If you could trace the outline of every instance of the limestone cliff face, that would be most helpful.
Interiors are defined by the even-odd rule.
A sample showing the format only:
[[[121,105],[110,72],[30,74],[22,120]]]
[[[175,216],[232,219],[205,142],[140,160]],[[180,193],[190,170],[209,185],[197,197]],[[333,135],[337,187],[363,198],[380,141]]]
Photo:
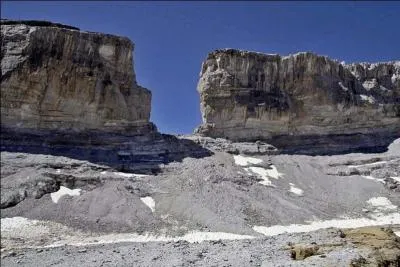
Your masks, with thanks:
[[[156,130],[149,121],[151,104],[151,92],[137,84],[133,68],[133,43],[127,38],[104,34],[80,31],[76,28],[57,24],[31,21],[27,22],[2,21],[1,30],[1,124],[2,128],[26,130],[60,130],[81,132],[86,131],[95,131],[137,133],[144,133]]]
[[[331,59],[311,53],[300,53],[283,57],[278,55],[273,55],[228,49],[211,52],[202,66],[198,88],[200,94],[203,123],[197,132],[213,137],[225,137],[237,141],[262,139],[266,140],[286,136],[316,136],[361,134],[374,132],[400,134],[400,61],[372,64],[357,64],[345,65]]]

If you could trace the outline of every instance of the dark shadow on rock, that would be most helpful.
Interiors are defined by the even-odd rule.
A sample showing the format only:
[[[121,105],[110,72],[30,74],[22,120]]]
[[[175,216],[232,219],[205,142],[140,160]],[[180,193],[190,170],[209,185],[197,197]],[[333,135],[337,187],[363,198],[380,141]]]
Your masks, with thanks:
[[[7,129],[2,129],[1,134],[1,151],[62,156],[78,160],[82,160],[107,166],[118,171],[151,174],[158,174],[161,170],[160,165],[167,164],[171,162],[181,162],[185,157],[197,158],[201,158],[210,156],[214,153],[191,140],[181,139],[172,135],[153,133],[146,135],[140,135],[130,136],[117,134],[88,132],[84,133],[45,132],[23,132]]]
[[[275,137],[267,142],[278,148],[281,154],[306,155],[314,156],[323,155],[335,155],[351,153],[382,153],[387,151],[390,144],[396,139],[400,137],[400,132],[395,132],[389,133],[384,133],[357,134],[331,135],[297,136],[283,136]]]

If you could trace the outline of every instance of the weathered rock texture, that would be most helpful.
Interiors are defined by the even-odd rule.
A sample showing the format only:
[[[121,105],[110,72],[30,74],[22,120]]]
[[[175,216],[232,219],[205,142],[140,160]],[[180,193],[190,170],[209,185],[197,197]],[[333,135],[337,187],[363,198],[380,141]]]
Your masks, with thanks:
[[[201,107],[203,123],[197,131],[210,137],[223,137],[237,141],[268,140],[279,148],[301,146],[305,149],[310,145],[321,145],[335,151],[337,144],[348,143],[347,148],[351,148],[360,137],[364,136],[361,146],[378,146],[391,136],[400,136],[400,61],[372,64],[367,63],[346,65],[322,56],[307,52],[286,56],[273,55],[228,49],[211,52],[202,66],[198,88],[201,98]]]
[[[80,31],[74,27],[40,21],[17,21],[1,20],[1,125],[3,129],[23,130],[49,130],[83,132],[88,131],[121,132],[132,134],[152,132],[156,129],[149,121],[151,104],[151,92],[137,84],[133,68],[132,54],[134,46],[132,42],[126,38],[104,34]]]

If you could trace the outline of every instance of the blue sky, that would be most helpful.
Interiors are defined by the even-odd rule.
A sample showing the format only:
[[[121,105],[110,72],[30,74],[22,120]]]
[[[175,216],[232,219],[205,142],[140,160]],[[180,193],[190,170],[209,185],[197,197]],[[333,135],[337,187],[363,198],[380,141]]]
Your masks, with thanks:
[[[129,1],[121,2],[114,1],[90,2],[73,1],[69,2],[54,1],[38,2],[6,2],[2,1],[1,17],[15,19],[43,19],[79,27],[83,30],[101,32],[125,36],[129,37],[135,44],[135,68],[139,84],[151,90],[153,94],[151,118],[162,132],[173,133],[191,133],[201,122],[199,107],[199,96],[196,89],[201,64],[208,52],[218,48],[236,48],[271,53],[287,54],[302,51],[311,51],[349,62],[369,61],[370,62],[400,59],[400,36],[399,32],[400,18],[400,2],[354,2],[270,2],[228,1],[214,2],[210,1],[142,2]]]

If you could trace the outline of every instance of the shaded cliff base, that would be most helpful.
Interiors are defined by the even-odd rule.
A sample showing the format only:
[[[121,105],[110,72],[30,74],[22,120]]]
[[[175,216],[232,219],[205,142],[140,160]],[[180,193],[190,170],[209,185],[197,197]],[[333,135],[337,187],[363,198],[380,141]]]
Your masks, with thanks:
[[[145,129],[143,134],[128,134],[100,132],[88,132],[90,131],[75,133],[71,132],[49,131],[22,131],[6,128],[1,128],[1,151],[26,153],[68,157],[68,158],[87,161],[94,164],[102,164],[117,171],[155,174],[159,172],[162,165],[175,161],[181,161],[186,157],[200,158],[209,156],[213,154],[210,150],[202,147],[197,143],[192,140],[176,138],[176,136],[158,133],[152,129]]]
[[[400,129],[391,131],[385,130],[376,130],[369,133],[340,134],[324,135],[277,135],[270,138],[266,138],[262,136],[247,137],[244,139],[235,140],[235,142],[248,142],[252,143],[259,142],[265,142],[275,147],[281,154],[314,155],[336,155],[350,153],[381,153],[387,151],[389,145],[396,139],[400,137]],[[224,136],[224,132],[207,125],[201,125],[194,133],[200,136],[208,136],[213,138],[217,138]],[[225,136],[226,140],[230,139]]]
[[[381,133],[359,134],[336,135],[322,136],[318,135],[308,136],[279,136],[266,141],[280,149],[281,153],[292,154],[317,155],[333,155],[349,153],[379,153],[386,152],[390,144],[396,139],[400,137],[400,132],[394,132],[392,133]]]

